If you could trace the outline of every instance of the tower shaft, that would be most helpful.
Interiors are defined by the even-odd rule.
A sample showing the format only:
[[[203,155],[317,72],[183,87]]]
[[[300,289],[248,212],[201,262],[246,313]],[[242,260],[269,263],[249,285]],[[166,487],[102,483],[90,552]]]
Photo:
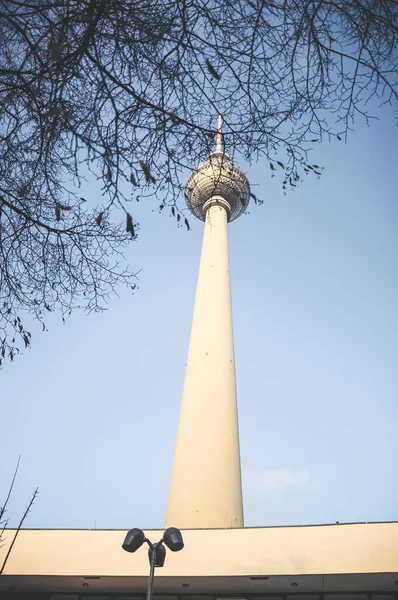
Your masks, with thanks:
[[[166,527],[171,525],[183,528],[226,528],[243,527],[243,514],[234,353],[227,228],[228,216],[224,206],[210,202],[206,214],[201,258],[180,417],[166,517]]]

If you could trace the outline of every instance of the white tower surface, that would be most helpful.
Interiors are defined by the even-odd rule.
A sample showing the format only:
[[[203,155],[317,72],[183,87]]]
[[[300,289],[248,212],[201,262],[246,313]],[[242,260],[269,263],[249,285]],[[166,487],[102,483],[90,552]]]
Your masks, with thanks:
[[[186,203],[194,215],[205,222],[202,250],[179,424],[170,488],[166,520],[166,525],[182,528],[230,528],[243,527],[243,513],[234,353],[227,228],[227,224],[242,214],[249,202],[250,188],[245,174],[222,150],[221,120],[219,116],[216,150],[192,172],[185,187]]]

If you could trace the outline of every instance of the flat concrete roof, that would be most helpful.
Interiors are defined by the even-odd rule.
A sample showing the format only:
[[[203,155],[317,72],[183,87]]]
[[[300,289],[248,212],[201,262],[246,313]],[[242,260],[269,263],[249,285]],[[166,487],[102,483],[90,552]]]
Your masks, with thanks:
[[[232,595],[259,596],[271,593],[381,592],[398,593],[398,522],[387,523],[345,524],[293,527],[269,527],[234,529],[182,530],[185,546],[179,553],[167,552],[165,566],[156,570],[155,590],[157,594],[177,595]],[[126,530],[39,530],[25,529],[20,531],[0,582],[0,591],[45,590],[54,593],[145,593],[149,567],[146,547],[132,554],[123,551],[121,547]],[[0,554],[1,565],[16,530],[6,530]],[[162,530],[145,530],[146,535],[155,543],[162,537]]]

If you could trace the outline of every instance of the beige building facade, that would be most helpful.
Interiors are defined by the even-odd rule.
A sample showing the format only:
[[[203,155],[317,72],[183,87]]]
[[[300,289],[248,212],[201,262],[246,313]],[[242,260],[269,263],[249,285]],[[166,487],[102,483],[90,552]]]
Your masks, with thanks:
[[[275,600],[398,600],[398,523],[368,523],[319,526],[183,530],[185,548],[179,553],[167,552],[165,566],[156,570],[154,594],[164,600],[264,599]],[[4,572],[0,579],[0,600],[125,600],[144,597],[146,588],[148,571],[147,551],[143,548],[133,554],[125,553],[121,547],[126,531],[117,530],[21,530]],[[14,532],[8,529],[5,542],[0,551],[0,565]],[[160,539],[163,531],[145,531],[151,540]]]

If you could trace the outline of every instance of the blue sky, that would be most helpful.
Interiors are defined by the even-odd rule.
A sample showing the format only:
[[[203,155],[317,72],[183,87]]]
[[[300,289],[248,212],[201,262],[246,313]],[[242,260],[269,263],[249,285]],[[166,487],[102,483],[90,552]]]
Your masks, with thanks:
[[[230,225],[229,232],[245,516],[246,525],[282,525],[361,521],[398,520],[398,401],[398,280],[397,276],[398,238],[397,154],[396,129],[391,109],[384,107],[371,127],[359,123],[347,144],[343,142],[324,143],[313,152],[310,160],[326,167],[320,180],[308,177],[294,193],[283,196],[280,178],[272,178],[267,160],[246,169],[256,195],[264,199],[263,207],[251,205],[249,213]],[[2,413],[0,492],[4,498],[18,455],[23,457],[9,512],[11,526],[16,523],[36,485],[40,494],[25,526],[32,527],[121,528],[154,528],[163,526],[183,382],[201,244],[202,224],[196,220],[191,231],[176,228],[174,219],[156,212],[150,203],[133,205],[133,217],[140,222],[139,241],[131,245],[127,254],[133,270],[140,271],[139,291],[132,294],[121,288],[104,314],[75,313],[63,326],[60,315],[50,315],[44,334],[39,324],[32,324],[33,348],[0,371]]]

